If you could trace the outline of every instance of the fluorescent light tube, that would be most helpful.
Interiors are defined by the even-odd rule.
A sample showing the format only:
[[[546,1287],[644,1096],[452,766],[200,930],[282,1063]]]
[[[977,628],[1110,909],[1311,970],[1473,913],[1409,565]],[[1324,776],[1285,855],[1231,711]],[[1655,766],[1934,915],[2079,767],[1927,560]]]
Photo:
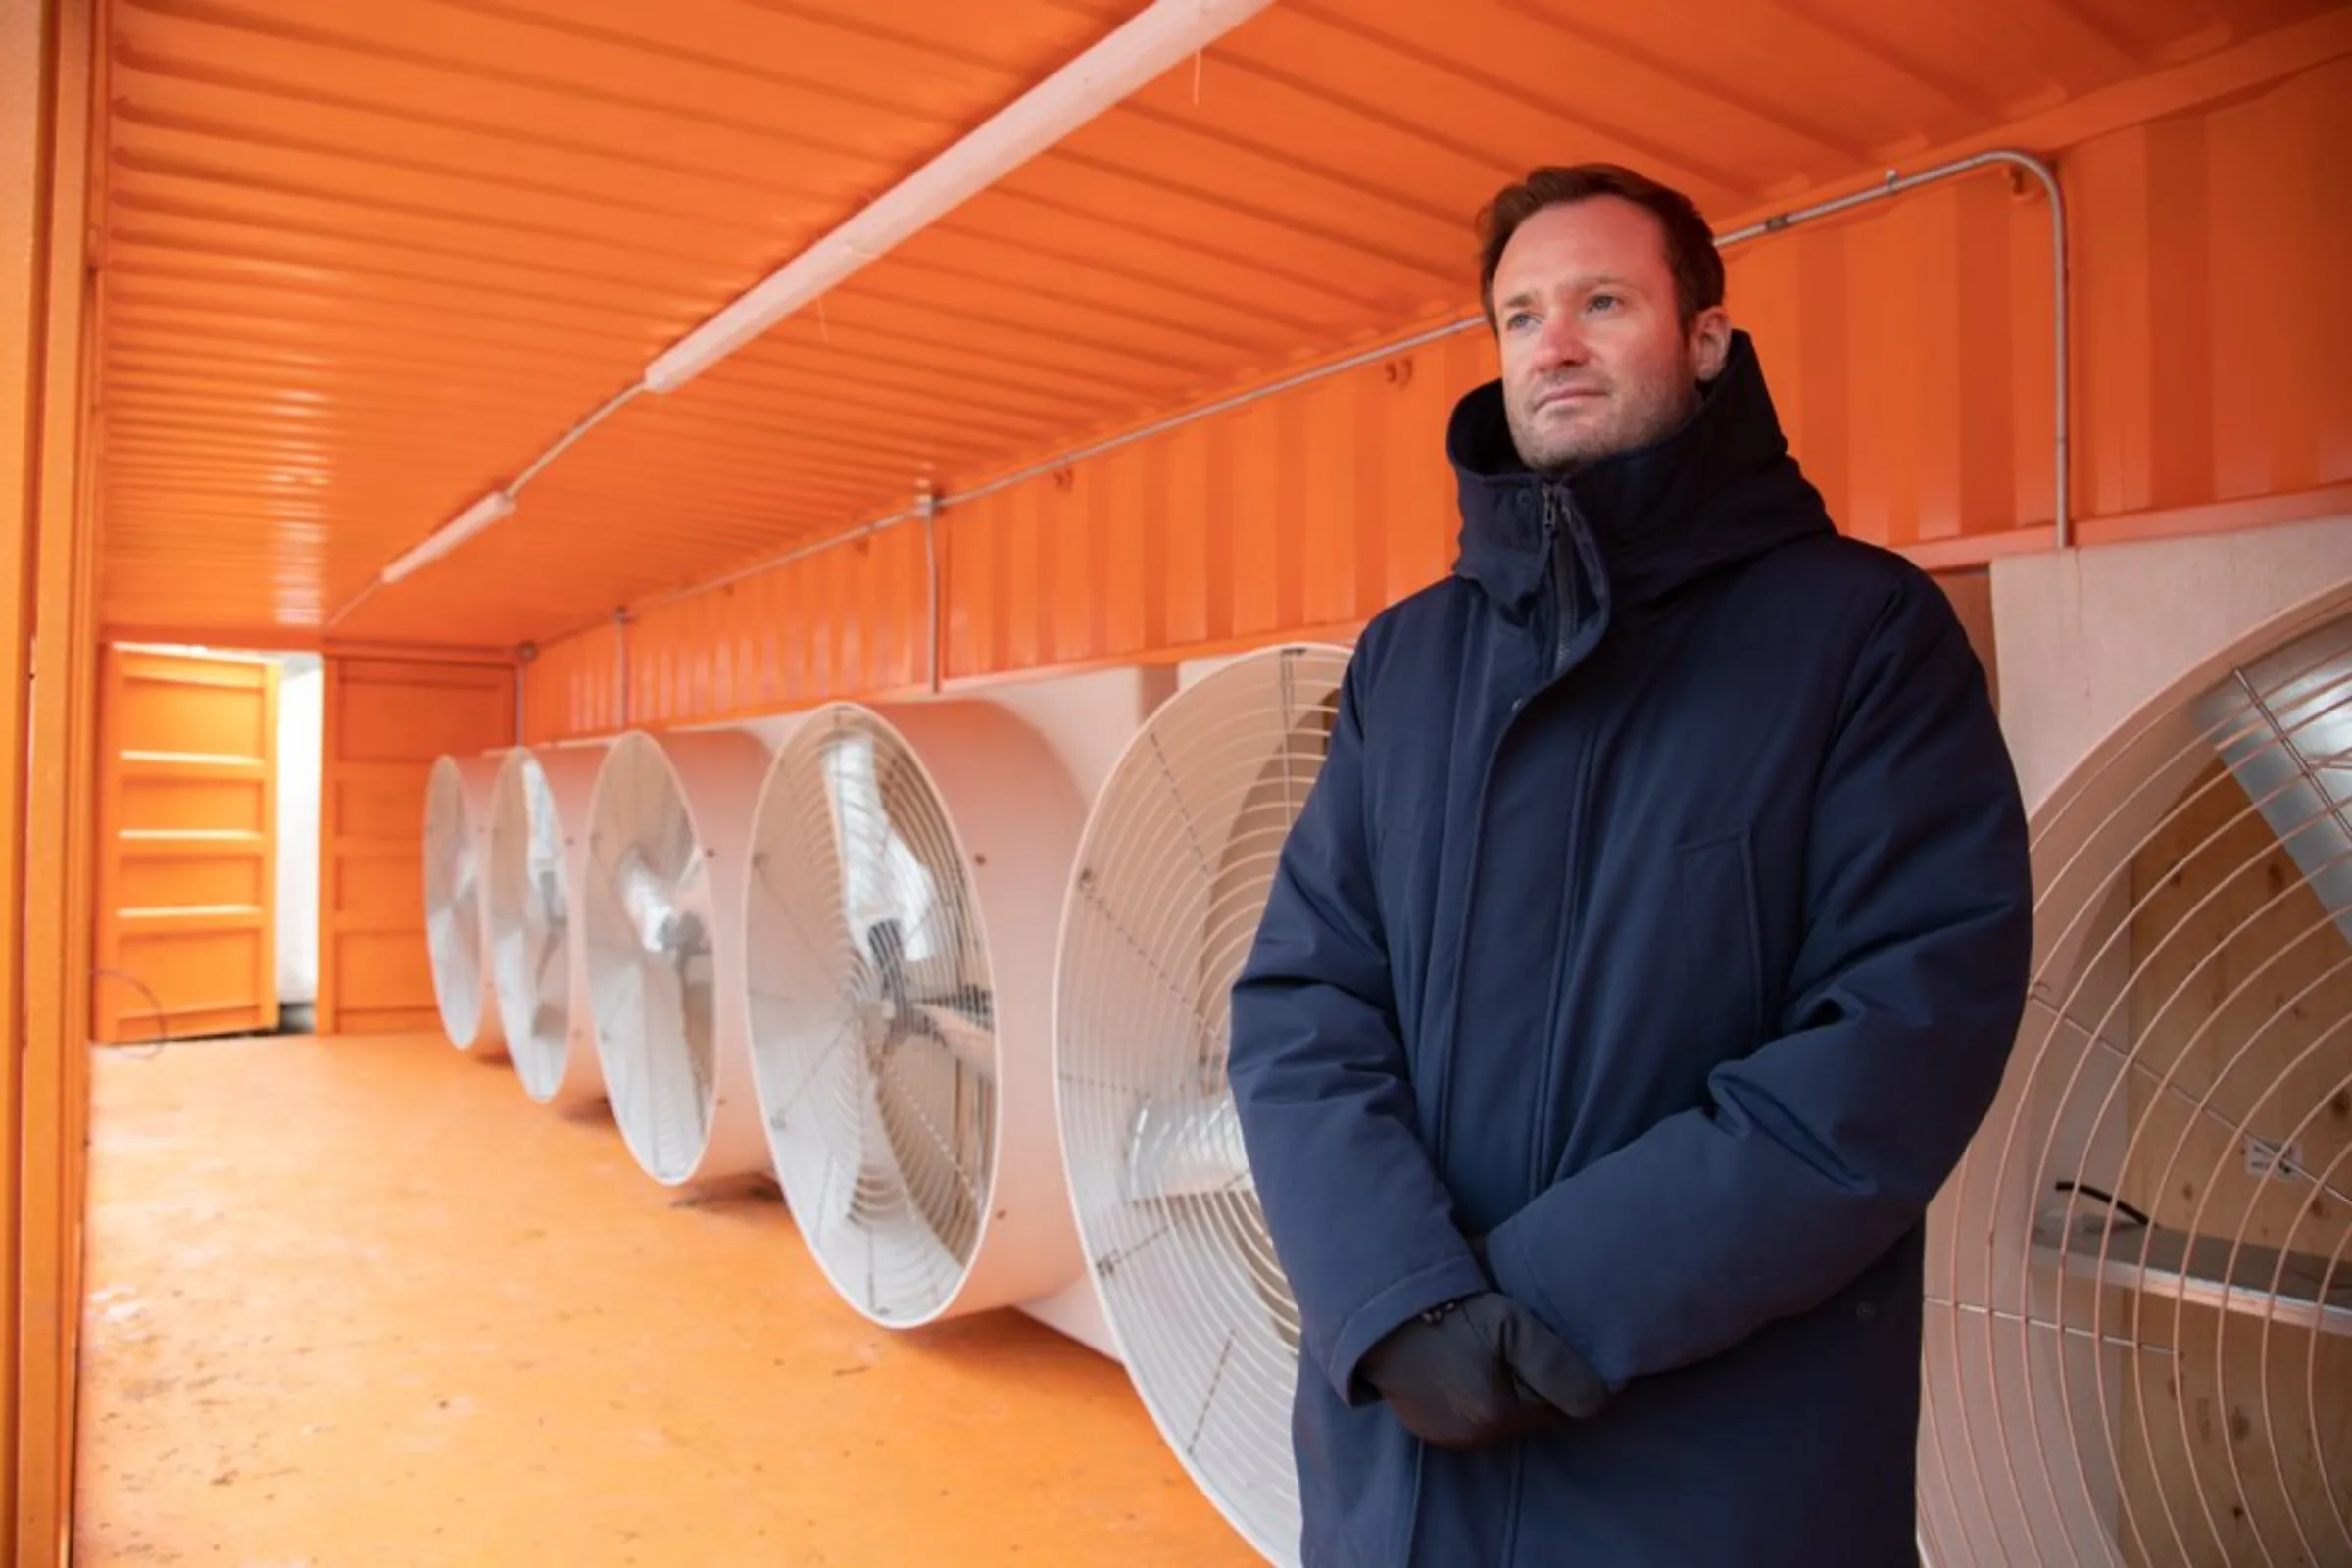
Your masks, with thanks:
[[[697,327],[646,367],[638,387],[667,394],[1015,169],[1260,12],[1273,0],[1152,0],[1154,2]],[[379,572],[380,583],[397,583],[510,514],[515,507],[510,488],[486,496]],[[626,402],[634,389],[601,411],[598,417]]]
[[[1272,0],[1158,0],[741,296],[653,361],[641,379],[651,391],[671,392],[1051,145],[1058,141],[1262,10]]]
[[[386,584],[392,584],[445,555],[480,532],[513,513],[515,504],[508,492],[501,490],[486,495],[423,541],[382,569],[379,579]]]

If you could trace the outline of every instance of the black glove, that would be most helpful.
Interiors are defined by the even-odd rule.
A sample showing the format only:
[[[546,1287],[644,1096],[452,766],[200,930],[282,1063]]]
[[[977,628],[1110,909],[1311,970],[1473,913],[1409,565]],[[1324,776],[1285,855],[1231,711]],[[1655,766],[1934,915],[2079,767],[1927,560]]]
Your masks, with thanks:
[[[1452,1448],[1479,1448],[1528,1436],[1598,1413],[1607,1393],[1594,1369],[1522,1305],[1498,1293],[1483,1292],[1412,1319],[1380,1341],[1364,1357],[1362,1373],[1410,1431],[1432,1445]]]

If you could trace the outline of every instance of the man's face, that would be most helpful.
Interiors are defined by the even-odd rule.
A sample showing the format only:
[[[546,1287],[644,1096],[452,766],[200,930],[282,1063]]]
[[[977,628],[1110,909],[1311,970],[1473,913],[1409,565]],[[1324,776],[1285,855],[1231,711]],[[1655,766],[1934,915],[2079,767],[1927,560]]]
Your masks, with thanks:
[[[1729,318],[1719,307],[1702,313],[1688,334],[1683,329],[1662,223],[1644,208],[1616,196],[1602,196],[1545,208],[1516,229],[1500,260],[1492,288],[1508,422],[1523,461],[1539,472],[1556,474],[1657,440],[1677,429],[1696,408],[1699,382],[1720,373],[1729,342]]]

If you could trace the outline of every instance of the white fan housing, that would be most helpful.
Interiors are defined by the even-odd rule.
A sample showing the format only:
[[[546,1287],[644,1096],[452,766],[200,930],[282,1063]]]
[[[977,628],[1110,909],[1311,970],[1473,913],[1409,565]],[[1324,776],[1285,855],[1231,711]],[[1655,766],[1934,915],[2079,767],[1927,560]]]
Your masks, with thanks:
[[[428,776],[422,854],[428,956],[437,1008],[447,1037],[456,1046],[494,1060],[503,1055],[503,1036],[488,942],[484,889],[491,795],[501,761],[495,756],[462,757],[445,755],[435,760]]]
[[[1263,650],[1224,666],[1162,704],[1129,744],[1091,810],[1062,913],[1055,1023],[1059,1119],[1077,1222],[1120,1354],[1157,1427],[1204,1493],[1257,1550],[1276,1562],[1296,1559],[1300,1525],[1289,1415],[1298,1367],[1298,1317],[1259,1210],[1226,1077],[1230,989],[1251,946],[1284,843],[1323,764],[1348,649],[1306,644]]]
[[[1050,1034],[1054,910],[1084,814],[1071,775],[1036,730],[994,703],[959,700],[880,708],[839,702],[812,711],[778,750],[759,802],[745,920],[753,1061],[776,1168],[797,1223],[828,1280],[868,1319],[897,1329],[1050,1297],[1083,1278],[1054,1122]]]
[[[493,794],[489,858],[490,938],[503,1024],[510,1056],[527,1096],[540,1103],[579,1104],[603,1099],[604,1083],[591,1021],[586,936],[580,896],[588,881],[589,819],[596,779],[607,750],[602,744],[514,750],[507,755]]]
[[[595,1041],[609,1102],[633,1156],[657,1182],[677,1185],[749,1174],[766,1166],[767,1156],[749,1067],[742,1010],[741,907],[748,862],[747,833],[769,754],[759,740],[739,730],[664,734],[627,733],[613,743],[598,772],[590,812],[585,919],[586,956]]]
[[[2087,756],[2034,815],[2036,956],[2029,1010],[1998,1102],[1931,1217],[1920,1478],[1923,1549],[1931,1564],[2352,1563],[2352,593],[2272,621],[2180,675]]]

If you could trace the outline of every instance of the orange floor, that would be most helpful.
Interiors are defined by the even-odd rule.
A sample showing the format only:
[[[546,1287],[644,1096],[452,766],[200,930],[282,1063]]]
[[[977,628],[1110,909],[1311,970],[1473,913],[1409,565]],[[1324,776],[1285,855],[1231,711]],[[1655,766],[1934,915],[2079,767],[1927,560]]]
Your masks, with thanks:
[[[525,1101],[509,1069],[415,1039],[223,1042],[99,1054],[75,1564],[230,1563],[265,1568],[467,1564],[703,1568],[736,1564],[1246,1564],[1257,1561],[1190,1484],[1115,1365],[1012,1313],[902,1337],[868,1327],[829,1291],[772,1197],[687,1203],[640,1176],[608,1119],[564,1119]]]

